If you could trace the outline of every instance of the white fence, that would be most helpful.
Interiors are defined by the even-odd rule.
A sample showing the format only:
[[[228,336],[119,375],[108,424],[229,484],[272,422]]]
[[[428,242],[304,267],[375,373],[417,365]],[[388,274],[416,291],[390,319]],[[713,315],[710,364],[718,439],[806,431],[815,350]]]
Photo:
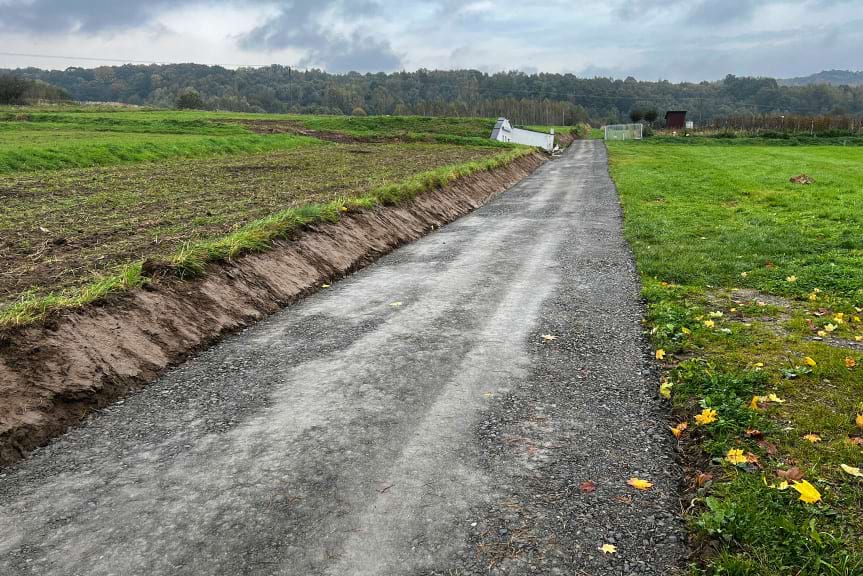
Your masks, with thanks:
[[[605,135],[605,140],[638,140],[642,139],[643,124],[637,123],[635,124],[630,124],[608,125],[604,127]]]

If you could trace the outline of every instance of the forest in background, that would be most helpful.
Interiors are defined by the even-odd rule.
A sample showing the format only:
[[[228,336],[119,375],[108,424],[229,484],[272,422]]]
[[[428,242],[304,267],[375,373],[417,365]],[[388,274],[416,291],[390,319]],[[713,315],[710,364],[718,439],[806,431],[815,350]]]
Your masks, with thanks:
[[[688,110],[690,119],[700,122],[736,115],[863,115],[863,87],[824,85],[784,86],[774,79],[728,76],[719,82],[673,83],[666,81],[639,81],[635,79],[581,78],[571,74],[527,74],[515,71],[489,74],[474,70],[331,74],[318,70],[299,70],[279,65],[238,69],[192,64],[107,66],[50,71],[34,68],[0,71],[57,86],[79,101],[112,102],[172,108],[182,95],[197,95],[203,108],[240,112],[403,115],[508,117],[518,124],[569,125],[587,121],[602,123],[627,121],[632,110],[657,110],[661,116],[667,110]]]

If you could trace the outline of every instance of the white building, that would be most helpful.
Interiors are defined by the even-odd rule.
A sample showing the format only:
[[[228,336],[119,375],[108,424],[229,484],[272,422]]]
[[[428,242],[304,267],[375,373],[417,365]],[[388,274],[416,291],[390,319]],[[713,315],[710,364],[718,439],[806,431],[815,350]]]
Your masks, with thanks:
[[[512,127],[510,122],[505,118],[500,117],[497,122],[491,136],[491,139],[503,142],[508,142],[543,148],[547,151],[552,151],[554,147],[554,132],[553,128],[550,133],[539,132]]]

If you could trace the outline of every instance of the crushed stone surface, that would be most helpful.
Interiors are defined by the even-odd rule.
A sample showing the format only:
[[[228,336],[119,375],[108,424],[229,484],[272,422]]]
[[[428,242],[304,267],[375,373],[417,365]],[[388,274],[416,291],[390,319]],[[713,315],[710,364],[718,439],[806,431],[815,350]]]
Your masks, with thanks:
[[[632,257],[622,235],[619,200],[608,175],[604,144],[581,140],[556,159],[480,209],[206,351],[133,396],[112,406],[0,476],[0,575],[464,575],[468,574],[663,575],[675,573],[686,553],[677,495],[681,475],[656,391],[658,385],[640,325],[642,310]],[[633,476],[653,482],[651,490],[638,491],[625,484]],[[616,554],[601,553],[602,544],[616,545]],[[591,480],[593,492],[580,487]]]

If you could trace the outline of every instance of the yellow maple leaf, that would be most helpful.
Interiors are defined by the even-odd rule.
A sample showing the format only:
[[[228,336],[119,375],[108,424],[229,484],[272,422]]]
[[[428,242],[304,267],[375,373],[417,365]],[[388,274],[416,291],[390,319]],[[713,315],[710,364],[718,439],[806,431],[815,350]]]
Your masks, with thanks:
[[[860,468],[847,465],[843,463],[844,464],[840,464],[841,469],[846,473],[853,476],[863,478],[863,472]]]
[[[706,425],[711,423],[716,422],[718,414],[716,410],[710,408],[705,408],[700,414],[695,415],[695,420],[697,425]]]
[[[703,323],[705,327],[710,328],[714,328],[715,326],[715,321],[713,320],[704,320]]]
[[[617,549],[615,545],[606,543],[607,544],[603,544],[601,548],[600,548],[602,552],[608,554],[612,554],[616,553]]]
[[[821,500],[821,494],[815,487],[806,480],[794,483],[793,488],[800,493],[800,500],[808,504],[815,504]]]
[[[657,349],[655,355],[656,359],[661,361],[662,359],[663,361],[666,356],[666,354],[665,350],[660,348],[661,349]]]
[[[859,316],[854,316],[853,318],[853,322],[857,323],[861,323],[861,317]]]
[[[779,397],[774,393],[769,393],[771,394],[768,394],[767,398],[770,402],[781,403],[779,404],[785,403],[785,400]]]
[[[752,410],[757,411],[760,409],[759,406],[759,402],[761,401],[761,397],[756,395],[752,397],[752,400],[749,407]]]
[[[665,399],[671,399],[671,395],[673,383],[668,381],[663,381],[660,385],[659,392],[660,396]]]
[[[713,311],[707,315],[711,318],[721,318],[724,316],[723,312],[719,311]]]
[[[818,336],[822,338],[826,337],[828,335],[826,331],[822,330],[819,330],[817,333]]]
[[[863,414],[857,414],[856,417],[855,422],[857,427],[861,429],[863,429]]]
[[[746,271],[742,272],[741,272],[740,276],[744,278],[746,278],[748,276],[748,272],[744,272]]]
[[[811,443],[816,443],[821,442],[822,438],[819,435],[810,433],[803,436],[803,438]]]
[[[679,439],[683,431],[685,431],[688,427],[688,422],[682,422],[671,428],[671,431],[674,436]]]
[[[834,332],[837,328],[837,326],[831,323],[826,324],[824,327],[825,330],[830,333]]]
[[[854,358],[850,357],[845,357],[844,361],[846,368],[851,369],[855,368],[857,366],[857,362]]]
[[[685,335],[687,335],[691,334],[691,330],[686,327],[682,327],[681,330],[681,332]]]
[[[797,281],[797,277],[793,275],[786,277],[786,281],[790,283],[793,283]]]
[[[742,449],[729,449],[726,455],[725,460],[735,465],[741,464],[747,462],[747,458],[744,453]]]
[[[817,293],[814,292],[809,294],[809,300],[812,301],[816,301],[818,297]]]
[[[808,356],[807,355],[804,359],[804,363],[809,366],[813,367],[817,366],[817,362],[812,358]]]
[[[627,484],[632,487],[639,490],[646,490],[650,489],[653,485],[651,482],[641,479],[633,477],[628,480]]]
[[[861,336],[857,335],[859,336],[855,336],[855,341],[859,342],[863,341],[863,336]]]

